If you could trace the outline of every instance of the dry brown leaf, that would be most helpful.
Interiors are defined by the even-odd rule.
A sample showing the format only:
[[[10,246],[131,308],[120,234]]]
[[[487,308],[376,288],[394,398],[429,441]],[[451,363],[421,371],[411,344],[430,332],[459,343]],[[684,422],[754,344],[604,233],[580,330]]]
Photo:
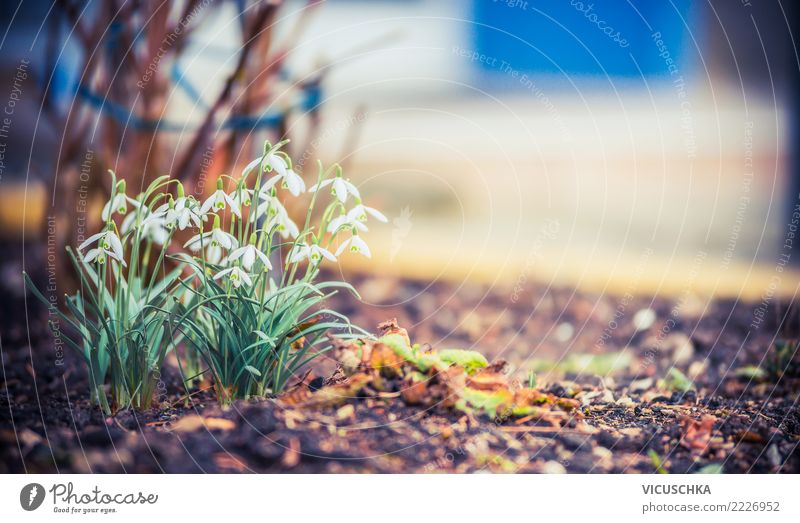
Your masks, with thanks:
[[[289,443],[281,459],[282,466],[286,468],[293,468],[299,464],[301,456],[300,453],[300,441],[296,436],[289,439]]]
[[[410,364],[400,356],[390,347],[382,343],[373,343],[370,355],[369,366],[371,369],[380,371],[383,376],[390,377],[394,377],[400,375],[400,369],[405,365]]]
[[[488,391],[493,391],[501,389],[508,389],[509,387],[508,379],[505,375],[495,372],[480,371],[473,375],[466,377],[466,385],[474,389]]]
[[[404,338],[408,346],[412,346],[407,330],[400,327],[398,323],[396,318],[391,318],[393,319],[383,322],[378,325],[378,329],[382,332],[382,335],[397,334]]]
[[[199,415],[194,414],[183,417],[172,425],[170,429],[172,431],[184,433],[202,429],[211,430],[229,430],[235,428],[236,424],[230,420],[222,418],[205,418]]]
[[[555,399],[551,394],[543,393],[537,390],[528,388],[516,390],[515,393],[514,403],[518,406],[533,406],[552,403]]]
[[[243,461],[238,457],[234,455],[220,452],[213,455],[213,460],[217,467],[219,467],[222,471],[235,472],[245,472],[247,468]]]
[[[704,414],[700,420],[696,420],[688,416],[682,416],[680,420],[682,428],[684,433],[680,443],[683,446],[689,449],[694,453],[702,453],[708,446],[711,441],[713,426],[717,419],[714,415]]]
[[[326,386],[312,393],[301,405],[302,407],[319,408],[337,406],[357,396],[360,391],[373,379],[368,374],[357,374],[350,377],[347,381],[332,385]]]
[[[401,396],[406,403],[410,405],[414,405],[422,403],[431,396],[428,390],[428,381],[417,381],[410,375],[404,382],[401,392]]]

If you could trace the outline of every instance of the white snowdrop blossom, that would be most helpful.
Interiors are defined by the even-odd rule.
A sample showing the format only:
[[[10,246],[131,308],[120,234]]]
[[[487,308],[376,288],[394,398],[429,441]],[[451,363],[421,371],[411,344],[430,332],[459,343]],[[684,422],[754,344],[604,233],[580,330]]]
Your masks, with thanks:
[[[259,202],[251,209],[250,216],[250,221],[253,222],[266,215],[270,218],[272,218],[280,214],[288,215],[283,205],[277,197],[274,190],[267,188],[262,188],[259,192]]]
[[[239,244],[235,237],[215,226],[211,231],[197,234],[183,245],[195,253],[203,246],[209,245],[222,247],[229,250],[234,248]]]
[[[360,194],[356,186],[346,179],[341,176],[337,176],[333,178],[323,181],[319,184],[311,188],[308,192],[315,192],[320,189],[329,185],[332,185],[331,190],[332,193],[340,202],[345,203],[349,195],[351,195],[356,198],[360,198]]]
[[[242,267],[247,271],[251,271],[256,259],[260,260],[264,266],[264,270],[271,270],[272,266],[266,254],[259,250],[252,241],[250,244],[238,248],[230,253],[227,259],[231,262],[241,258]]]
[[[219,247],[229,250],[236,248],[239,245],[237,239],[231,234],[226,232],[221,229],[221,221],[219,215],[214,215],[214,221],[212,231],[198,233],[185,243],[184,246],[195,252],[208,245]]]
[[[324,258],[335,263],[336,257],[329,251],[316,244],[310,245],[304,243],[295,246],[289,258],[290,263],[298,263],[306,259],[310,260],[313,264],[319,262]]]
[[[332,219],[327,226],[327,232],[334,234],[342,229],[356,229],[363,232],[367,232],[368,230],[367,226],[362,221],[355,219],[351,219],[345,214],[344,214]]]
[[[388,218],[376,209],[363,205],[360,200],[356,199],[357,203],[347,214],[347,221],[366,221],[368,213],[380,221],[384,223],[388,222]]]
[[[269,189],[275,186],[278,182],[282,182],[282,187],[288,189],[293,196],[297,197],[306,190],[305,183],[301,176],[296,173],[293,169],[287,167],[282,174],[280,172],[266,182],[263,189]]]
[[[267,227],[268,230],[274,227],[277,232],[279,232],[283,239],[292,238],[296,238],[300,233],[298,226],[289,216],[285,208],[282,207],[278,209],[277,214],[272,217]]]
[[[206,244],[205,255],[205,262],[212,264],[224,264],[225,260],[223,258],[223,252],[221,247],[213,242]]]
[[[249,275],[241,267],[235,266],[223,270],[217,273],[214,277],[215,281],[227,276],[234,288],[239,288],[242,283],[244,283],[248,286],[252,286],[252,281]]]
[[[249,207],[252,203],[252,198],[254,191],[245,187],[239,187],[235,192],[230,195],[233,200],[240,209],[244,207]]]
[[[341,255],[348,246],[351,253],[359,253],[368,258],[371,258],[371,252],[366,242],[356,234],[354,234],[340,245],[336,252],[337,256]]]
[[[201,212],[198,203],[192,196],[187,197],[180,197],[175,200],[174,207],[167,210],[164,216],[166,225],[169,226],[176,226],[182,231],[191,224],[196,227],[200,228],[205,217]]]
[[[99,263],[104,263],[106,255],[120,262],[123,266],[127,265],[123,259],[123,250],[121,241],[115,232],[108,228],[106,231],[95,234],[86,239],[77,249],[82,250],[88,246],[96,242],[97,246],[87,252],[83,259],[88,263],[95,261]]]
[[[125,214],[127,210],[128,199],[124,193],[117,193],[113,198],[106,203],[102,210],[101,217],[103,221],[108,221],[114,213]]]
[[[169,231],[166,226],[164,215],[153,216],[154,213],[146,206],[142,205],[138,200],[130,200],[131,204],[136,208],[135,212],[128,214],[122,222],[120,230],[123,235],[129,232],[135,227],[138,219],[142,237],[147,238],[159,245],[163,245],[168,241],[169,235]]]
[[[125,214],[127,211],[127,205],[129,200],[134,201],[126,196],[126,182],[123,180],[119,180],[116,184],[112,193],[112,197],[104,206],[101,213],[101,217],[103,221],[108,222],[111,217],[114,213]]]
[[[225,209],[226,205],[230,206],[231,210],[237,217],[241,218],[241,209],[235,197],[237,192],[230,194],[225,193],[222,187],[222,180],[221,178],[217,180],[217,190],[210,196],[206,200],[201,207],[200,213],[204,215],[208,213],[212,209],[216,212]]]
[[[287,167],[288,167],[286,162],[276,151],[267,153],[266,156],[259,157],[250,162],[242,171],[242,178],[244,178],[257,166],[261,165],[262,170],[273,170],[281,175],[285,174]]]

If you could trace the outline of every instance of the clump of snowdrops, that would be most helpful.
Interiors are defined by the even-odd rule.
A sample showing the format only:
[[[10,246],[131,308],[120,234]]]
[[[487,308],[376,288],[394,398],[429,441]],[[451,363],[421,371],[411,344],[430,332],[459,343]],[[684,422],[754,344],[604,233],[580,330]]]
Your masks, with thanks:
[[[328,332],[342,338],[366,336],[366,332],[350,323],[346,316],[324,306],[326,301],[339,290],[357,293],[346,281],[319,281],[321,264],[334,262],[345,253],[372,256],[360,233],[367,232],[367,219],[387,220],[379,211],[363,204],[359,191],[336,165],[326,170],[319,163],[316,179],[310,186],[293,168],[291,159],[281,149],[287,142],[265,143],[263,154],[247,165],[239,177],[221,176],[215,192],[202,202],[186,194],[180,182],[161,176],[135,198],[127,195],[125,181],[118,181],[112,172],[112,195],[102,211],[103,229],[67,253],[82,286],[56,313],[72,328],[61,337],[87,364],[91,398],[108,413],[120,408],[150,408],[166,355],[174,350],[186,384],[201,372],[211,379],[220,402],[279,393],[300,368],[330,348]],[[283,205],[287,198],[307,198],[309,207],[298,225]],[[38,298],[51,305],[26,275],[27,282]]]

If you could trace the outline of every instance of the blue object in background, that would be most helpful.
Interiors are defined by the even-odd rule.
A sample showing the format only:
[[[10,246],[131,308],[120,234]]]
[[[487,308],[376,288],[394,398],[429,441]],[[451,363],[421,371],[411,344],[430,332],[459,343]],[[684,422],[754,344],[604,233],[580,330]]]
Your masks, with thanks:
[[[689,75],[693,66],[692,56],[696,54],[691,37],[699,41],[698,9],[692,8],[689,0],[654,1],[590,0],[583,1],[569,0],[546,1],[526,0],[473,0],[475,27],[474,41],[478,52],[498,59],[493,63],[474,61],[483,74],[504,74],[499,64],[503,61],[515,70],[540,75],[638,78],[642,75],[659,77],[671,75],[662,52],[656,45],[653,33],[660,32],[663,44],[682,75]]]

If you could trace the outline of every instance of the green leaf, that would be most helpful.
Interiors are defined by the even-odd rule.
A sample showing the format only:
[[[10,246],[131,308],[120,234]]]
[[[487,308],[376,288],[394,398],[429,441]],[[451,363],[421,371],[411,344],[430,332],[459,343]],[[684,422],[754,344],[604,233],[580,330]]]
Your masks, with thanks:
[[[250,365],[246,365],[244,368],[249,372],[254,375],[258,377],[262,377],[262,373],[259,370],[254,367]]]
[[[675,367],[669,369],[667,376],[664,381],[663,385],[670,390],[678,392],[685,392],[694,389],[694,384],[685,374]]]
[[[696,471],[695,474],[723,474],[723,465],[720,463],[713,463],[705,466]]]
[[[464,367],[467,372],[471,374],[477,370],[488,366],[488,362],[482,354],[476,351],[465,350],[461,349],[446,349],[441,350],[436,353],[443,362]]]

